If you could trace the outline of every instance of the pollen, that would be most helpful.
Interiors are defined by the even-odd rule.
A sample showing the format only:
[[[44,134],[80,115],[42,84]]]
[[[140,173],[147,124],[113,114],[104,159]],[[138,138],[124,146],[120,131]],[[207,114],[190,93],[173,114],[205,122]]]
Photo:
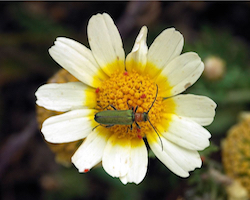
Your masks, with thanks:
[[[100,88],[96,88],[96,91],[94,92],[98,93],[100,90]]]
[[[110,105],[114,107],[118,110],[132,110],[133,112],[140,113],[148,112],[149,109],[148,117],[151,123],[155,126],[161,120],[164,107],[162,103],[163,99],[158,93],[155,101],[157,89],[156,83],[147,75],[142,75],[134,71],[128,73],[129,72],[116,72],[111,75],[110,78],[102,83],[97,94],[97,106],[98,112],[109,109],[114,110]],[[141,138],[145,137],[148,132],[154,131],[152,127],[148,121],[144,121],[140,122],[137,122],[140,127],[139,131],[135,123],[132,124],[132,130],[130,125],[115,125],[107,128],[111,130],[115,134],[117,134],[119,138],[128,137],[131,139],[136,137],[137,138]],[[153,103],[152,109],[150,108]]]

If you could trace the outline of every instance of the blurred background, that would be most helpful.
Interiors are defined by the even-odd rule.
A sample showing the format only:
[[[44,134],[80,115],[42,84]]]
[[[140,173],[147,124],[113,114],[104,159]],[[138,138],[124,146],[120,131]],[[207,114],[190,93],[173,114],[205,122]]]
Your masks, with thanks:
[[[152,199],[165,200],[200,200],[249,199],[250,189],[250,120],[248,112],[250,108],[250,63],[249,57],[250,35],[250,2],[244,2],[153,2],[132,1],[130,2],[0,2],[0,9],[0,181],[0,199],[7,200],[48,200],[52,199],[87,200],[139,199],[148,200]],[[37,123],[36,117],[38,112],[43,112],[36,108],[34,94],[38,87],[45,83],[62,68],[47,54],[57,36],[64,36],[80,42],[88,47],[86,31],[88,21],[91,15],[105,12],[109,13],[116,23],[122,37],[126,54],[131,51],[134,41],[140,29],[144,24],[149,28],[148,45],[150,45],[155,37],[166,28],[174,27],[183,34],[185,41],[183,52],[194,51],[200,55],[205,64],[205,70],[202,76],[186,93],[205,95],[213,99],[218,104],[215,120],[208,128],[212,135],[210,147],[201,152],[203,163],[202,169],[196,169],[188,179],[179,178],[171,172],[156,158],[150,153],[149,165],[146,177],[139,185],[132,184],[124,185],[117,179],[113,178],[106,174],[102,167],[97,167],[85,174],[79,174],[77,169],[68,161],[69,157],[65,152],[72,154],[74,147],[58,148],[45,142],[39,128],[41,122]]]

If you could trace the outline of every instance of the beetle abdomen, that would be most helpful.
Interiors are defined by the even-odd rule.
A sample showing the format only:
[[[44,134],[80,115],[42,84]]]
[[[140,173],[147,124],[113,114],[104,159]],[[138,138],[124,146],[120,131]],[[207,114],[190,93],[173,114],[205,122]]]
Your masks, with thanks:
[[[95,121],[101,124],[110,125],[129,125],[133,124],[134,120],[134,115],[132,110],[107,110],[103,111],[96,113],[95,117]]]

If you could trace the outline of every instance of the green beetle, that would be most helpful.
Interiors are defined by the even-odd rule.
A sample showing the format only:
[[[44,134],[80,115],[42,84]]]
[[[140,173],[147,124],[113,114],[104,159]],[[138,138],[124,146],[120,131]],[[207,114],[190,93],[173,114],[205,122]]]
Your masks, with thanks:
[[[147,112],[136,112],[138,108],[138,106],[137,105],[134,111],[133,107],[131,110],[117,110],[113,105],[109,105],[115,110],[106,110],[96,113],[94,118],[97,123],[99,123],[99,125],[93,128],[93,130],[99,126],[100,125],[105,125],[106,127],[110,127],[116,125],[130,125],[130,129],[132,130],[133,126],[132,127],[133,123],[135,123],[138,129],[136,130],[140,131],[141,128],[137,122],[144,122],[148,121],[160,139],[163,150],[163,145],[160,137],[156,129],[152,124],[149,119],[148,114],[151,109],[153,106],[156,100],[158,92],[158,85],[156,85],[157,89],[156,90],[156,95],[150,107]]]
[[[95,121],[101,124],[105,125],[109,127],[115,125],[131,125],[131,129],[132,127],[132,125],[135,121],[136,126],[140,129],[140,127],[138,123],[136,122],[144,122],[149,121],[151,125],[152,125],[149,119],[148,114],[153,105],[156,100],[158,92],[158,85],[156,85],[157,89],[156,90],[156,94],[155,98],[147,112],[139,113],[136,112],[138,108],[138,106],[137,105],[134,111],[133,107],[131,110],[116,110],[116,109],[113,105],[109,105],[115,110],[106,110],[99,112],[95,114]]]
[[[95,121],[101,124],[109,126],[118,125],[132,125],[135,120],[135,116],[132,110],[116,110],[111,104],[110,106],[115,109],[113,110],[106,110],[99,112],[95,114]]]

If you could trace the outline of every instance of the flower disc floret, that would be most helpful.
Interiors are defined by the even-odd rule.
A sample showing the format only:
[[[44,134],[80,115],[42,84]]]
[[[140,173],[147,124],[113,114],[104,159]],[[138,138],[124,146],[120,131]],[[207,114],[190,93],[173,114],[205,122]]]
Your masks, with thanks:
[[[137,108],[137,113],[147,112],[151,106],[154,101],[153,106],[148,114],[148,116],[152,124],[156,124],[162,118],[162,114],[164,109],[162,105],[162,100],[163,98],[157,95],[156,101],[154,102],[157,90],[156,85],[153,80],[150,79],[148,75],[141,75],[134,71],[129,73],[125,71],[126,72],[116,72],[112,74],[108,80],[104,81],[102,85],[98,88],[97,97],[97,107],[99,111],[106,110],[114,110],[110,105],[114,106],[118,110],[132,110],[132,108],[134,113],[136,106]],[[134,124],[132,130],[131,130],[129,125],[115,125],[109,128],[114,134],[118,134],[119,137],[127,137],[131,139],[135,137],[142,138],[145,136],[148,131],[152,130],[151,125],[147,122],[138,122],[140,129]]]

